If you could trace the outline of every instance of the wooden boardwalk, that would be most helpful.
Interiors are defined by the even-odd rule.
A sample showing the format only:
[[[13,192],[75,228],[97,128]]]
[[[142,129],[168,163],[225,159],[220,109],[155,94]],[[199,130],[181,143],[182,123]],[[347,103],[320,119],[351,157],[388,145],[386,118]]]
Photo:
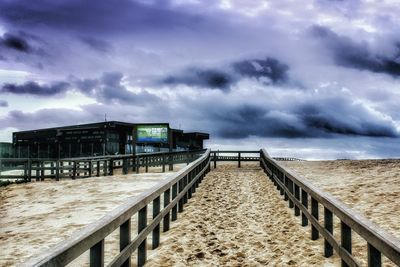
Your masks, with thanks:
[[[387,257],[395,264],[400,265],[400,241],[350,208],[284,167],[269,156],[265,149],[258,151],[205,151],[203,155],[175,174],[139,196],[131,199],[102,218],[44,253],[25,263],[30,266],[64,266],[86,252],[90,253],[90,266],[129,266],[135,261],[140,267],[146,263],[149,250],[168,248],[164,260],[172,260],[177,255],[188,250],[190,254],[174,263],[161,265],[177,265],[186,266],[189,261],[205,260],[211,258],[209,265],[213,265],[220,260],[212,257],[223,257],[221,264],[228,265],[264,265],[327,266],[340,264],[344,266],[360,266],[367,261],[369,267],[382,266],[382,258]],[[118,228],[120,252],[111,258],[106,255],[105,240]],[[189,217],[195,217],[177,227],[181,234],[174,238],[170,248],[167,247],[170,227],[183,219],[184,207],[192,209]],[[354,245],[352,237],[356,233],[364,240],[363,250],[368,250],[367,259],[360,259],[353,253]],[[232,160],[237,160],[237,166],[231,165],[229,170],[215,171],[208,176],[212,165],[217,166],[217,161]],[[192,196],[202,196],[196,193],[200,184],[206,195],[196,202],[191,201]],[[258,156],[259,162],[250,169],[242,168],[247,161],[255,161]],[[218,246],[204,252],[205,247],[195,247],[200,243]],[[229,233],[225,239],[229,244],[217,244],[220,236],[222,242],[225,233]],[[158,264],[160,253],[149,264]],[[180,248],[176,245],[183,241],[188,243]],[[199,233],[200,242],[195,239],[194,233]],[[136,234],[132,233],[132,225],[137,227]],[[307,238],[307,228],[311,233],[311,239]],[[205,177],[209,178],[207,183],[202,184]],[[213,252],[218,256],[208,255]],[[284,201],[288,201],[288,208]],[[232,154],[227,156],[221,154]]]
[[[150,255],[146,266],[267,266],[332,266],[341,265],[339,256],[328,258],[323,257],[323,240],[313,241],[309,239],[309,229],[300,225],[298,219],[294,217],[272,183],[265,176],[258,163],[244,163],[240,169],[234,164],[220,164],[206,176],[195,195],[189,202],[187,207],[168,233],[162,236],[161,246]]]

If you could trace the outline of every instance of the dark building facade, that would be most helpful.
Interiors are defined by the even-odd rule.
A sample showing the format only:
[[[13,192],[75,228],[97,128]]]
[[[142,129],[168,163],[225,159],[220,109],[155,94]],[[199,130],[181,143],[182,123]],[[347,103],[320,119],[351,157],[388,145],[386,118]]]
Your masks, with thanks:
[[[0,158],[8,158],[13,157],[13,150],[12,143],[4,142],[0,142]]]
[[[105,122],[59,127],[17,132],[13,133],[13,142],[14,156],[18,158],[65,158],[107,155],[126,154],[132,154],[138,152],[170,151],[175,150],[198,149],[203,148],[203,140],[208,139],[209,135],[205,133],[185,133],[181,130],[171,129],[168,123],[137,124],[114,121]],[[147,132],[161,135],[154,138],[139,135]]]

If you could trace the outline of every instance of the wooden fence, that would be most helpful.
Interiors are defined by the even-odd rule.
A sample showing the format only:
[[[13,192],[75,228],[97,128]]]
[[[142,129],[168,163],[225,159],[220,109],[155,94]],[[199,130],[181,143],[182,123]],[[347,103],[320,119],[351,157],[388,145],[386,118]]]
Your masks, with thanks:
[[[320,234],[324,237],[324,256],[329,257],[333,255],[333,249],[337,252],[342,261],[342,266],[360,266],[352,254],[352,231],[356,232],[367,242],[368,258],[368,266],[373,267],[382,265],[381,254],[385,255],[389,260],[400,266],[400,241],[354,211],[330,195],[322,191],[308,182],[304,179],[290,172],[269,156],[264,148],[260,153],[260,165],[268,175],[282,195],[284,195],[284,199],[289,202],[289,207],[294,209],[294,215],[302,217],[302,226],[306,226],[310,221],[311,225],[311,239],[314,240],[318,239]],[[340,242],[335,239],[333,235],[333,217],[334,215],[340,219]],[[322,205],[324,212],[324,224],[319,223],[319,206]],[[311,210],[308,208],[311,203]]]
[[[160,241],[160,223],[162,222],[162,231],[165,232],[169,230],[171,221],[177,220],[177,214],[183,211],[184,205],[190,199],[203,178],[210,171],[210,152],[208,149],[202,156],[175,174],[170,178],[161,182],[153,188],[138,196],[114,210],[95,223],[89,225],[79,232],[74,234],[67,240],[50,249],[45,253],[26,262],[24,266],[64,266],[71,262],[86,251],[90,249],[90,266],[104,266],[104,239],[119,227],[120,233],[120,253],[116,255],[108,266],[130,266],[131,256],[137,250],[137,266],[143,266],[146,261],[147,241],[147,236],[152,233],[152,249],[158,248]],[[138,235],[131,240],[131,217],[138,213]],[[148,205],[152,203],[152,220],[148,225],[147,221]],[[161,197],[163,200],[163,208],[161,208]]]
[[[182,163],[189,163],[203,154],[205,150],[194,150],[192,151],[163,152],[111,156],[87,157],[83,158],[51,159],[0,159],[0,179],[22,179],[26,181],[30,181],[34,178],[38,181],[43,180],[48,178],[58,180],[65,178],[75,179],[78,178],[84,178],[96,176],[102,176],[113,175],[116,170],[121,169],[123,174],[127,174],[130,171],[138,173],[140,168],[144,168],[147,173],[149,167],[154,167],[161,166],[163,173],[167,165],[169,170],[173,170],[173,164]]]
[[[212,160],[214,163],[214,167],[215,169],[217,165],[217,161],[236,161],[238,162],[238,166],[240,169],[241,165],[241,162],[253,161],[257,161],[257,163],[260,159],[260,151],[237,151],[219,150],[217,151],[211,151],[211,156]],[[249,155],[250,153],[250,156],[243,156],[245,155]]]

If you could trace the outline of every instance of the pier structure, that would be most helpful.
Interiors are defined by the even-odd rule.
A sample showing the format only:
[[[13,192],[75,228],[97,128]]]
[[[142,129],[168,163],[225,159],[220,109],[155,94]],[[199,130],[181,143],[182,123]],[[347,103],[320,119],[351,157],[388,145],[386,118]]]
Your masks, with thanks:
[[[119,155],[152,152],[170,152],[175,151],[203,149],[203,141],[209,139],[209,133],[193,132],[184,132],[183,130],[171,128],[169,123],[162,122],[158,123],[131,123],[116,121],[108,121],[104,122],[74,125],[42,129],[14,132],[12,144],[7,144],[8,146],[12,145],[14,158],[61,159],[66,158],[87,157],[113,155]]]
[[[340,258],[342,266],[361,266],[353,253],[353,233],[358,234],[366,244],[368,266],[382,266],[383,258],[388,259],[393,266],[400,265],[400,241],[377,226],[327,193],[314,186],[301,177],[288,170],[270,156],[265,149],[258,151],[215,151],[205,150],[201,156],[173,175],[156,186],[114,210],[99,220],[42,254],[29,260],[25,265],[32,266],[62,266],[67,265],[86,251],[90,251],[90,266],[105,266],[105,238],[115,230],[119,229],[119,238],[120,252],[111,259],[107,259],[107,266],[131,266],[131,259],[134,255],[138,266],[142,266],[146,263],[148,256],[148,237],[151,236],[151,249],[156,250],[160,245],[160,237],[161,233],[170,231],[171,223],[182,217],[177,215],[184,212],[184,206],[191,205],[190,198],[196,200],[196,194],[205,179],[212,182],[207,185],[219,183],[218,175],[226,176],[223,172],[215,174],[219,168],[217,162],[228,160],[223,154],[231,154],[229,160],[237,160],[237,169],[241,171],[243,180],[246,173],[251,176],[253,172],[263,173],[264,181],[270,181],[271,186],[276,187],[275,195],[278,202],[265,203],[271,207],[287,200],[289,208],[293,210],[293,216],[301,218],[297,227],[310,228],[310,240],[317,240],[323,237],[323,257],[330,258],[335,256]],[[214,217],[214,225],[222,224],[221,232],[224,228],[224,216],[220,216],[215,212],[200,215],[199,219]],[[248,161],[256,161],[256,157],[258,162],[257,167],[250,169],[242,168],[242,163]],[[216,200],[222,201],[224,186],[219,193],[211,188],[209,198],[213,197],[212,193],[220,194]],[[340,221],[339,236],[334,231],[334,219]],[[134,221],[137,225],[137,235],[132,235],[131,228]],[[256,234],[263,235],[261,228],[256,230]],[[223,202],[228,213],[229,203]],[[266,243],[271,242],[271,238],[265,237]],[[244,211],[251,211],[252,207],[248,206]],[[263,206],[258,202],[255,208]],[[253,186],[261,190],[255,183]],[[192,233],[187,231],[186,236]],[[299,251],[308,249],[304,247]],[[252,210],[257,213],[262,211]],[[229,216],[235,216],[234,212]],[[132,219],[137,216],[137,220]]]

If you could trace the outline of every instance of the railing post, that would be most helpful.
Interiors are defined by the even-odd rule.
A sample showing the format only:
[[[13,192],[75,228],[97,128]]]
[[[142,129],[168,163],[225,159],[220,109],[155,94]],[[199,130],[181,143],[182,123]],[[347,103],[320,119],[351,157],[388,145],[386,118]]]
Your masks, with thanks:
[[[173,200],[177,197],[177,193],[178,185],[179,182],[175,183],[172,187],[172,200]],[[172,208],[171,219],[173,221],[177,220],[177,209],[178,203]]]
[[[93,172],[92,168],[93,170],[93,163],[90,159],[88,162],[89,164],[88,169],[89,177],[92,177]]]
[[[308,196],[307,192],[302,189],[301,192],[301,202],[303,206],[307,209],[308,209]],[[308,220],[304,212],[302,212],[302,226],[307,226],[308,224]]]
[[[129,219],[123,223],[120,227],[120,251],[121,251],[127,246],[128,246],[131,241],[131,219]],[[131,257],[130,257],[120,266],[125,267],[130,267],[131,265]]]
[[[333,234],[333,214],[330,210],[325,207],[324,208],[324,226],[327,231],[332,234]],[[327,240],[326,238],[324,241],[324,255],[325,257],[329,257],[333,255],[333,248]]]
[[[56,164],[55,175],[56,181],[59,181],[60,179],[60,161],[58,160],[57,159]]]
[[[162,171],[164,174],[165,171],[166,157],[165,153],[163,153],[162,156]]]
[[[319,217],[319,212],[317,199],[316,201],[312,196],[311,201],[311,212],[313,217],[318,221]],[[317,240],[319,237],[319,233],[317,229],[314,225],[312,225],[311,234],[311,239],[313,240]]]
[[[351,228],[346,224],[342,221],[341,222],[341,246],[347,251],[348,251],[350,255],[352,252],[352,237]],[[341,262],[341,266],[343,267],[347,267],[349,266],[346,262],[342,260]]]
[[[238,168],[241,168],[241,152],[238,152]]]
[[[139,173],[140,171],[139,167],[140,169],[140,160],[139,156],[136,156],[135,160],[136,162],[136,173]]]
[[[283,183],[286,188],[288,188],[288,180],[287,176],[283,173],[283,175],[284,183]],[[284,199],[286,202],[289,198],[287,193],[285,189],[284,198]],[[272,175],[273,177],[274,172],[273,170]],[[274,169],[274,168],[275,167],[271,168]]]
[[[35,179],[36,181],[40,181],[40,173],[39,175],[40,171],[39,167],[40,167],[38,160],[35,165],[36,169],[36,178]]]
[[[187,195],[188,199],[191,199],[192,198],[193,188],[194,186],[192,185],[188,190]],[[191,183],[192,179],[193,181],[193,177],[192,172],[190,172],[187,174],[188,180],[187,178],[188,183],[187,181],[188,184]]]
[[[90,267],[103,267],[104,265],[104,239],[100,241],[92,247],[90,249]]]
[[[105,158],[103,161],[103,170],[104,176],[107,176],[108,175],[107,171],[108,169],[107,164],[108,166],[108,162]]]
[[[163,232],[165,232],[169,230],[170,226],[170,213],[168,212],[163,219]],[[170,189],[167,189],[164,193],[164,208],[167,207],[170,202]]]
[[[74,180],[76,178],[77,170],[77,165],[76,161],[73,161],[73,170],[72,179]]]
[[[121,159],[123,160],[123,173],[124,175],[128,174],[128,159],[126,158]]]
[[[294,195],[297,200],[300,200],[300,189],[298,185],[294,183]],[[300,214],[300,209],[296,204],[295,206],[295,216],[299,216]]]
[[[180,197],[182,198],[178,201],[178,211],[179,213],[183,212],[184,201],[184,197]],[[178,192],[179,193],[181,193],[183,190],[183,179],[185,178],[181,178],[178,182],[178,187],[179,185]]]
[[[217,159],[216,152],[213,152],[214,167],[214,170],[217,166]]]
[[[292,180],[290,179],[288,179],[288,185],[289,191],[293,196],[293,184],[294,184]],[[293,208],[294,207],[294,203],[290,197],[289,199],[289,208]]]
[[[112,176],[113,175],[114,167],[114,160],[111,158],[109,161],[109,170],[108,175]]]
[[[160,224],[159,224],[153,229],[152,234],[152,249],[156,249],[159,245],[160,241]],[[153,220],[160,212],[160,195],[153,200]]]
[[[170,151],[169,156],[169,171],[173,171],[173,155]]]
[[[45,166],[44,161],[41,161],[40,166],[41,170],[40,174],[41,172],[41,181],[44,181],[45,177],[45,172],[44,168]]]
[[[29,183],[30,182],[32,178],[32,162],[29,158],[28,161],[27,165],[28,163],[27,169],[27,173]]]
[[[50,174],[53,175],[55,174],[54,169],[54,164],[53,160],[50,164],[50,169],[51,167]]]
[[[145,171],[147,174],[148,170],[149,162],[149,158],[147,155],[145,158]]]
[[[138,249],[137,265],[139,266],[143,266],[145,264],[147,256],[147,247],[146,249],[147,242],[147,238],[145,238],[139,246]],[[146,228],[147,224],[147,206],[145,206],[139,211],[138,216],[138,234],[140,234],[140,232]]]
[[[188,183],[188,174],[186,174],[183,178],[183,189],[182,189],[183,191],[186,187]],[[183,204],[186,204],[188,200],[188,192],[187,190],[183,197]]]
[[[100,175],[100,160],[98,160],[96,164],[97,164],[96,167],[96,176],[99,177]]]
[[[378,250],[373,246],[369,243],[368,244],[368,267],[379,267],[382,265],[381,260],[381,252]]]

